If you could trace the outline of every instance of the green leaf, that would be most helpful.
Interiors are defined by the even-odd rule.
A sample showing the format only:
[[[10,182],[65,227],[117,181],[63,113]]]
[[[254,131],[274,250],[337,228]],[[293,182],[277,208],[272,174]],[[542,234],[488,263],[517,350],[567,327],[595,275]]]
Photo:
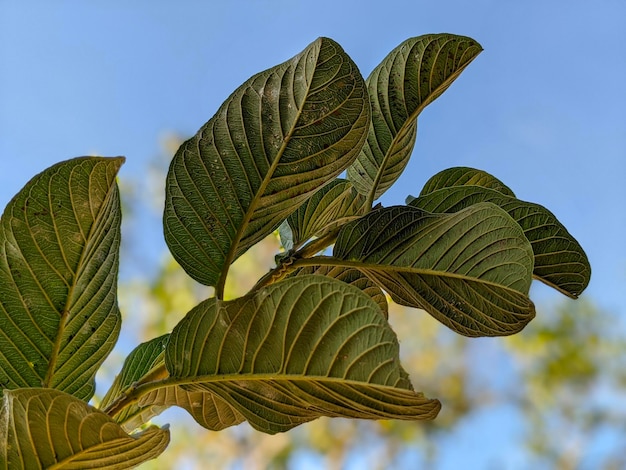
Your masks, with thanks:
[[[577,241],[549,210],[540,205],[520,200],[493,189],[471,185],[467,186],[459,185],[451,187],[443,187],[413,200],[410,205],[430,212],[453,213],[481,202],[490,202],[502,208],[520,225],[531,244],[534,254],[534,277],[572,298],[577,298],[590,282],[591,266],[583,249]]]
[[[330,277],[354,286],[358,288],[370,297],[377,305],[385,317],[388,318],[388,304],[387,299],[382,290],[365,275],[357,269],[351,268],[347,268],[340,266],[308,266],[296,270],[289,274],[289,277],[314,274]]]
[[[169,338],[169,334],[166,334],[139,345],[127,356],[120,372],[115,378],[110,388],[100,403],[100,409],[104,410],[135,383],[148,376],[163,367],[165,346]],[[162,412],[168,407],[163,404],[149,403],[151,404],[142,406],[135,404],[124,409],[114,417],[115,421],[123,427],[127,432],[131,432]]]
[[[372,108],[372,119],[366,143],[354,163],[348,170],[347,176],[361,194],[366,195],[370,203],[381,196],[400,176],[407,164],[412,153],[417,131],[417,117],[426,106],[440,96],[482,50],[481,46],[471,38],[447,34],[430,34],[406,40],[391,52],[372,72],[366,81]]]
[[[1,388],[48,387],[64,391],[87,401],[94,393],[94,377],[98,368],[115,344],[119,331],[121,319],[117,303],[117,281],[121,216],[119,196],[115,177],[125,158],[84,157],[58,163],[33,178],[7,205],[0,223],[0,372]]]
[[[494,190],[499,192],[507,196],[516,197],[511,189],[502,182],[490,174],[482,170],[466,167],[452,167],[438,173],[429,179],[421,191],[420,196],[423,196],[439,189],[457,186],[477,186]]]
[[[14,469],[46,468],[51,469],[75,469],[96,468],[119,469],[131,468],[156,457],[165,450],[169,442],[169,430],[150,427],[141,433],[129,435],[105,414],[72,396],[54,389],[29,388],[29,389],[5,390],[0,411],[0,467]]]
[[[290,229],[288,233],[284,227],[280,232],[282,235],[281,239],[283,246],[291,241],[291,247],[297,249],[310,238],[322,236],[336,229],[341,225],[357,218],[361,213],[365,204],[365,197],[358,193],[350,182],[342,179],[337,179],[320,190],[316,193],[287,218],[286,223]],[[290,234],[285,237],[285,232]]]
[[[354,160],[365,140],[370,118],[370,110],[365,84],[355,64],[336,42],[326,38],[319,38],[291,60],[253,76],[230,96],[212,119],[205,124],[195,136],[183,144],[174,157],[167,176],[164,221],[165,238],[174,257],[193,278],[202,283],[216,287],[216,296],[221,299],[226,275],[231,263],[253,245],[269,234],[302,203],[317,190],[332,180]]]
[[[491,203],[481,203],[454,214],[432,214],[416,208],[401,206],[379,209],[358,220],[347,225],[340,232],[334,248],[333,259],[326,260],[326,264],[343,264],[360,270],[390,294],[393,300],[400,304],[424,309],[448,327],[465,336],[489,336],[513,334],[521,330],[534,316],[534,307],[527,295],[532,278],[533,260],[532,250],[520,227],[506,212]],[[323,261],[323,257],[306,260],[311,263]]]
[[[440,408],[439,401],[428,399],[413,390],[406,373],[400,365],[397,339],[377,305],[357,288],[327,277],[305,275],[285,280],[261,289],[252,295],[229,302],[210,299],[198,305],[175,327],[166,350],[166,365],[174,381],[188,390],[208,392],[219,397],[242,415],[254,428],[267,433],[282,432],[321,416],[381,419],[433,419]]]
[[[209,430],[215,431],[219,431],[231,426],[239,424],[245,420],[244,416],[238,412],[234,406],[217,395],[203,390],[189,391],[180,386],[167,386],[153,391],[141,397],[139,404],[141,407],[152,406],[178,406],[188,411],[198,424]]]
[[[130,432],[138,428],[171,406],[178,406],[187,410],[199,424],[206,428],[217,431],[242,422],[244,419],[239,413],[218,397],[206,392],[189,392],[178,386],[165,386],[142,396],[136,403],[124,408],[114,416],[115,421],[122,426],[125,431]],[[116,399],[136,385],[139,381],[148,379],[155,380],[166,378],[167,374],[164,361],[166,344],[169,339],[169,334],[167,334],[141,344],[131,352],[125,361],[122,370],[113,383],[100,405],[100,409],[106,409],[114,403]]]

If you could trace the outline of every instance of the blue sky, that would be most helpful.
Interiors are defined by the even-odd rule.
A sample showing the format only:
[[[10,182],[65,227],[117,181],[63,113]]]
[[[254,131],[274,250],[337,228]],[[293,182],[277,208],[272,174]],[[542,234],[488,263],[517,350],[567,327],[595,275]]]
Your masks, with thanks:
[[[169,2],[147,1],[122,2],[18,1],[0,0],[0,200],[4,205],[31,176],[58,161],[85,154],[126,155],[121,177],[140,179],[146,173],[149,161],[162,152],[159,141],[170,132],[190,137],[211,117],[225,98],[250,75],[290,58],[319,36],[333,37],[353,57],[365,77],[393,47],[409,37],[437,31],[468,35],[479,41],[485,49],[447,92],[421,114],[414,156],[399,183],[382,198],[385,205],[403,202],[407,194],[416,194],[431,175],[452,165],[482,168],[504,181],[520,198],[539,203],[553,211],[587,251],[593,268],[592,283],[584,295],[622,319],[626,312],[622,293],[626,283],[626,102],[626,2],[619,0],[578,1],[566,0],[513,2],[501,0],[401,1],[292,1]],[[154,254],[166,249],[159,228],[149,241]],[[533,292],[541,301],[557,299],[558,293],[537,287]]]

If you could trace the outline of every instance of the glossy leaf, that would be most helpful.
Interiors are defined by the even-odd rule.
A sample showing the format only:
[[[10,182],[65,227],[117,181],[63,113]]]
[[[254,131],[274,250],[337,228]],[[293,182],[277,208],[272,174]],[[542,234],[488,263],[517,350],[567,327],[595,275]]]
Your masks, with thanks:
[[[335,244],[333,257],[342,261],[327,260],[327,264],[343,264],[360,270],[390,294],[393,300],[400,304],[424,309],[454,331],[467,336],[489,336],[513,334],[521,330],[534,316],[534,306],[527,296],[532,278],[533,260],[532,250],[520,227],[506,212],[491,203],[481,203],[454,214],[432,214],[412,207],[398,206],[376,210],[343,228]]]
[[[51,469],[75,469],[96,468],[119,469],[131,468],[156,457],[166,448],[169,442],[169,430],[150,427],[141,433],[129,435],[105,414],[72,396],[54,389],[31,388],[29,389],[5,390],[0,411],[0,467],[14,469],[46,468]]]
[[[349,181],[341,179],[337,179],[326,186],[316,193],[287,218],[286,223],[288,227],[281,226],[281,241],[284,246],[291,243],[290,247],[298,248],[305,242],[314,237],[320,237],[329,232],[336,229],[340,225],[348,222],[358,217],[364,208],[365,202],[365,197],[358,193]]]
[[[397,180],[409,161],[415,142],[417,130],[417,117],[426,106],[440,96],[482,50],[481,46],[471,38],[447,34],[430,34],[406,40],[391,52],[372,72],[366,81],[372,107],[372,118],[367,140],[353,165],[348,170],[348,178],[360,193],[369,197],[370,202],[378,198]]]
[[[37,387],[43,386],[62,390],[87,401],[93,394],[95,372],[113,347],[118,336],[121,320],[116,299],[121,217],[119,196],[115,177],[125,158],[83,157],[59,163],[33,178],[8,204],[2,216],[0,230],[0,360],[0,384],[2,388]]]
[[[481,202],[491,202],[505,210],[521,227],[532,246],[534,254],[534,275],[538,279],[572,298],[576,298],[588,285],[591,273],[591,266],[583,249],[577,241],[550,211],[540,205],[520,200],[489,188],[471,185],[459,185],[451,187],[443,187],[413,200],[409,205],[432,212],[453,213]]]
[[[165,237],[173,256],[193,278],[202,283],[216,287],[216,296],[221,297],[223,285],[230,264],[250,247],[270,233],[302,203],[317,190],[332,180],[354,160],[365,139],[370,118],[370,110],[365,84],[355,64],[336,42],[326,38],[320,38],[291,60],[253,76],[232,94],[209,122],[205,124],[195,136],[183,144],[174,157],[167,177],[164,219]]]
[[[208,392],[219,397],[242,415],[254,428],[267,433],[282,432],[321,416],[381,419],[433,419],[439,410],[439,403],[413,391],[407,375],[400,365],[397,339],[377,305],[357,288],[336,280],[321,276],[304,275],[285,280],[261,289],[256,294],[229,302],[209,299],[190,311],[174,330],[166,351],[166,364],[171,376],[187,390]]]

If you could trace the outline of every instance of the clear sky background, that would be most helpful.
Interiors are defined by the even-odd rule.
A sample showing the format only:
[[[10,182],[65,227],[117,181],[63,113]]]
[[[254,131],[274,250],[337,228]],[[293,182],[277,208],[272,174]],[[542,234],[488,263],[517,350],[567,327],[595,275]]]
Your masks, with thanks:
[[[553,211],[586,250],[593,268],[592,282],[584,295],[613,314],[625,334],[626,239],[626,1],[535,0],[327,1],[122,1],[0,1],[0,201],[5,205],[31,176],[58,161],[85,154],[126,155],[127,161],[120,176],[141,180],[154,156],[163,153],[159,143],[168,132],[191,137],[214,113],[225,98],[249,76],[292,57],[318,36],[328,36],[339,42],[367,76],[390,50],[407,38],[427,33],[446,32],[467,35],[479,41],[485,49],[446,93],[421,114],[414,156],[400,180],[382,199],[384,205],[403,203],[407,194],[417,194],[430,175],[450,166],[468,166],[484,169],[504,181],[522,199],[540,203]],[[148,236],[145,248],[156,255],[166,248],[158,226]],[[548,301],[560,295],[554,291],[534,287],[533,298]]]

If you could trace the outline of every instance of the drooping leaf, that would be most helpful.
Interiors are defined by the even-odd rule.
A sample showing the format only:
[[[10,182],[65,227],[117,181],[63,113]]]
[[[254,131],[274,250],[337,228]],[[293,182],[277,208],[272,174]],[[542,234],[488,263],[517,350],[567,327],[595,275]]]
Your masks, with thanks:
[[[117,281],[121,217],[119,197],[115,177],[125,158],[84,157],[58,163],[33,178],[7,205],[0,223],[0,354],[0,384],[2,388],[39,387],[44,386],[64,391],[86,401],[93,395],[95,373],[114,345],[119,332],[121,318],[117,304]]]
[[[207,392],[191,392],[174,385],[157,389],[141,397],[138,402],[127,407],[113,417],[117,423],[121,425],[125,431],[130,432],[136,429],[171,406],[178,406],[187,410],[199,424],[208,429],[217,431],[242,422],[244,419],[239,413],[218,397]],[[166,378],[167,373],[164,367],[165,346],[169,338],[169,333],[162,336],[141,344],[131,352],[125,361],[122,370],[103,399],[100,408],[104,410],[114,403],[115,399],[130,388],[138,381],[150,376],[154,380]]]
[[[420,194],[422,196],[443,188],[458,186],[479,186],[497,191],[507,196],[515,197],[513,191],[501,181],[485,171],[467,167],[454,167],[443,170],[430,178],[424,186]]]
[[[150,427],[141,433],[129,435],[105,414],[69,394],[53,389],[31,388],[27,389],[5,390],[0,411],[0,467],[14,469],[75,469],[96,468],[119,469],[131,468],[156,457],[165,450],[169,442],[169,430]]]
[[[341,225],[358,217],[363,209],[365,202],[365,197],[358,193],[349,181],[341,179],[336,179],[316,193],[287,218],[286,222],[291,232],[285,238],[286,228],[281,229],[283,247],[291,239],[292,247],[298,248],[303,243],[313,237],[320,237]]]
[[[327,260],[326,264],[343,264],[360,270],[390,294],[393,300],[400,304],[424,309],[444,324],[459,333],[468,336],[489,336],[513,334],[521,330],[534,316],[534,307],[527,295],[532,278],[533,260],[532,248],[519,226],[505,211],[490,203],[480,203],[453,214],[433,214],[412,207],[398,206],[376,210],[343,228],[335,244],[333,256],[340,261]]]
[[[378,306],[385,317],[388,318],[388,303],[385,295],[380,288],[365,275],[357,269],[338,266],[308,266],[293,271],[289,276],[298,276],[308,274],[314,274],[321,275],[336,279],[354,286],[358,288],[370,297]]]
[[[175,327],[167,347],[166,364],[172,378],[187,390],[208,392],[220,398],[243,416],[254,428],[267,433],[283,432],[320,416],[409,420],[434,418],[440,406],[438,401],[428,399],[413,390],[406,373],[400,365],[397,338],[373,300],[355,287],[327,277],[305,275],[285,280],[261,289],[252,295],[228,303],[210,299],[198,305]]]
[[[576,298],[588,285],[591,273],[591,266],[583,249],[577,241],[549,210],[540,205],[523,201],[493,189],[471,185],[459,185],[438,189],[414,199],[409,205],[431,212],[453,213],[481,202],[490,202],[502,208],[520,225],[531,244],[534,254],[534,277],[553,287],[569,297]]]
[[[253,76],[230,96],[212,119],[207,122],[194,137],[183,144],[174,157],[167,176],[164,220],[165,238],[174,257],[193,278],[202,283],[215,286],[218,298],[230,264],[250,247],[270,233],[305,200],[321,187],[333,179],[353,161],[365,140],[370,118],[370,109],[365,84],[355,64],[336,42],[326,38],[319,38],[291,60]]]
[[[219,431],[231,426],[239,424],[245,420],[244,416],[238,412],[236,408],[230,403],[217,395],[203,390],[186,390],[180,386],[169,386],[158,389],[143,396],[139,402],[139,407],[156,406],[177,406],[187,410],[197,423],[207,429],[214,431]]]
[[[372,72],[366,81],[372,107],[372,118],[367,140],[353,165],[348,170],[348,178],[360,193],[369,197],[370,202],[377,199],[397,180],[409,161],[415,142],[417,130],[417,117],[426,106],[440,96],[482,50],[481,46],[471,38],[447,34],[430,34],[406,40],[391,52]]]

